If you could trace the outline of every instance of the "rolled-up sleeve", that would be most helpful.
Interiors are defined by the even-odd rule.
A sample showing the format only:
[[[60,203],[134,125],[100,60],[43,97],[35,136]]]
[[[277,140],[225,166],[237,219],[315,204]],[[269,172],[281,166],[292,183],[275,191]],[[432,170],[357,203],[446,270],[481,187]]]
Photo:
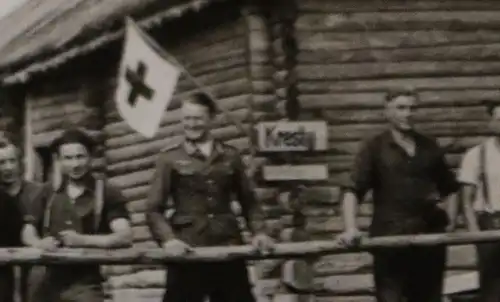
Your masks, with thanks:
[[[455,174],[451,168],[446,160],[444,150],[439,149],[439,153],[434,175],[438,190],[441,198],[444,198],[456,192],[460,189],[460,185]]]
[[[33,199],[29,199],[23,200],[22,206],[23,208],[23,218],[24,224],[29,224],[34,225],[38,232],[42,232],[43,225],[46,211],[52,198],[55,198],[55,193],[50,185],[43,185],[39,193],[35,195]]]
[[[460,183],[477,186],[479,183],[480,165],[479,158],[480,156],[478,147],[474,147],[474,148],[468,151],[464,156],[461,162],[460,167],[458,173],[458,180]]]
[[[128,211],[126,207],[127,202],[121,191],[113,186],[108,186],[106,189],[105,210],[107,223],[110,224],[114,220],[119,219],[123,219],[130,220],[130,216]]]
[[[369,141],[364,143],[363,144],[360,150],[355,157],[351,171],[346,183],[345,184],[344,189],[353,193],[357,196],[359,202],[361,202],[368,191],[373,188],[375,170],[375,166],[374,153],[376,152],[373,141]]]
[[[169,240],[175,237],[170,225],[166,219],[164,214],[168,206],[167,201],[170,195],[171,191],[172,165],[163,157],[166,155],[160,154],[156,163],[156,169],[152,181],[146,204],[146,218],[147,224],[155,241],[160,245]]]
[[[245,219],[250,229],[254,234],[257,233],[268,232],[265,224],[264,215],[260,202],[256,197],[253,185],[246,173],[245,168],[240,156],[236,155],[234,159],[235,174],[233,186],[236,192],[237,198],[240,203],[242,210],[242,215]]]

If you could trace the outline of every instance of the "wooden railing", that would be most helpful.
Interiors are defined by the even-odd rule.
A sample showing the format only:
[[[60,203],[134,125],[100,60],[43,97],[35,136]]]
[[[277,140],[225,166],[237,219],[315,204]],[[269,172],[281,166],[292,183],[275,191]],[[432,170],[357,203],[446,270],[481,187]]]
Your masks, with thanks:
[[[251,260],[281,258],[298,258],[319,256],[329,254],[337,254],[364,251],[380,248],[415,246],[446,245],[459,245],[500,241],[500,230],[496,231],[472,232],[403,236],[395,236],[368,238],[364,238],[355,247],[347,247],[339,245],[335,240],[329,241],[312,241],[277,244],[273,253],[265,254],[260,253],[250,246],[210,247],[195,248],[193,252],[179,257],[168,256],[160,249],[141,249],[135,248],[115,250],[80,249],[61,249],[54,252],[46,252],[31,248],[8,248],[0,249],[0,264],[21,264],[25,263],[38,264],[83,264],[87,263],[106,264],[161,264],[177,262],[207,262],[223,261],[233,259],[246,259]]]

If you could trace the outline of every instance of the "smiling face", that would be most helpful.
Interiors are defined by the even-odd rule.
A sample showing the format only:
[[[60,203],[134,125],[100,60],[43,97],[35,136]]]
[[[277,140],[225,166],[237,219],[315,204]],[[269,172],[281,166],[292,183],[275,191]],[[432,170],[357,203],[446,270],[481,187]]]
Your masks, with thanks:
[[[201,141],[205,139],[208,135],[211,127],[211,115],[207,107],[190,101],[185,101],[182,106],[181,110],[182,118],[182,123],[184,131],[185,136],[188,140],[197,141]]]
[[[408,131],[413,129],[413,120],[414,110],[416,103],[416,97],[411,95],[401,95],[395,97],[392,99],[387,101],[385,109],[385,114],[388,121],[394,129],[401,131]]]
[[[91,157],[86,147],[79,143],[67,143],[69,144],[64,144],[59,147],[59,159],[61,167],[63,174],[67,175],[70,179],[75,180],[81,180],[89,172],[91,164]]]
[[[18,151],[14,145],[10,144],[0,149],[0,181],[4,184],[11,184],[19,180],[21,173],[21,166]]]

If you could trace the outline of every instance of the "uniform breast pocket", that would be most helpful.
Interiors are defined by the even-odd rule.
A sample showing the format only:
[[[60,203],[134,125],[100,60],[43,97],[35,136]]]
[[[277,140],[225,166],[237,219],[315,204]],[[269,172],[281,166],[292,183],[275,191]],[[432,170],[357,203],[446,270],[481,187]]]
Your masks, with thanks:
[[[210,173],[214,179],[215,178],[220,184],[227,184],[232,183],[232,181],[236,175],[235,174],[235,170],[232,164],[228,161],[229,162],[223,162],[215,166],[211,169]]]
[[[172,226],[172,228],[176,229],[176,230],[191,226],[195,221],[194,217],[191,216],[177,215],[174,214],[171,219],[170,222],[170,223]]]

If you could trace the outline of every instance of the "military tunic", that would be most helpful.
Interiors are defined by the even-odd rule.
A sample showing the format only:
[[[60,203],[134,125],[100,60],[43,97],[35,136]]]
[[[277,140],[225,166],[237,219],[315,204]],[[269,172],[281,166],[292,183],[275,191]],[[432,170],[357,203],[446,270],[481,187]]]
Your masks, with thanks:
[[[29,218],[43,237],[51,236],[58,238],[60,231],[72,230],[82,234],[111,234],[110,223],[114,220],[120,218],[130,219],[125,204],[125,200],[120,191],[107,183],[105,187],[103,207],[97,225],[95,211],[95,195],[94,187],[95,179],[90,177],[83,193],[73,201],[68,195],[64,184],[56,191],[53,198],[48,202],[33,209]],[[41,287],[41,291],[38,295],[42,301],[53,302],[79,301],[83,302],[104,301],[104,296],[102,286],[103,279],[101,275],[99,265],[76,265],[52,266],[47,268]]]
[[[254,195],[251,184],[245,173],[244,165],[236,149],[216,141],[213,145],[211,154],[207,157],[192,143],[186,141],[166,150],[159,155],[147,205],[147,222],[153,236],[160,245],[170,239],[177,238],[194,247],[232,245],[242,244],[242,237],[236,215],[231,211],[231,201],[239,200],[243,215],[253,232],[259,232],[264,230],[262,211]],[[207,295],[214,301],[254,301],[249,282],[245,261],[229,261],[225,263],[181,264],[169,265],[167,279],[167,291],[163,301],[173,302],[191,302],[202,301]],[[167,222],[164,213],[171,208],[175,212]]]

